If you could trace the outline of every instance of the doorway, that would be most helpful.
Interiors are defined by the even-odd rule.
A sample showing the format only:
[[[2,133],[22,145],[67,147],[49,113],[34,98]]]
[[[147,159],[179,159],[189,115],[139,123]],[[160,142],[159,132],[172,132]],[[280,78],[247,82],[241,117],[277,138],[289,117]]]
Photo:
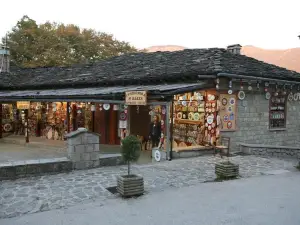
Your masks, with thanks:
[[[149,106],[130,106],[130,133],[133,135],[137,135],[142,136],[146,139],[148,139],[149,133],[149,129],[151,121],[151,117],[149,114]]]

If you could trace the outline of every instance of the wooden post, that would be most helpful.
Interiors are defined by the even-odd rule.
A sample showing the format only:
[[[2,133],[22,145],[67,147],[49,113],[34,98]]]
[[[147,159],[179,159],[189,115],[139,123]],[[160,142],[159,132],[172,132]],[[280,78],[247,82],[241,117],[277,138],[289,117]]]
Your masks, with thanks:
[[[66,117],[67,125],[67,133],[70,133],[70,102],[67,102],[67,107],[66,105],[67,109],[67,119]]]
[[[29,133],[28,128],[29,130],[28,126],[29,128],[29,122],[28,124],[29,120],[29,114],[28,116],[29,112],[29,111],[27,108],[25,111],[24,109],[25,117],[25,142],[28,143],[29,143]]]
[[[0,139],[3,138],[3,134],[2,121],[2,104],[0,104]]]
[[[91,120],[92,118],[92,132],[95,132],[95,111],[94,109],[92,112],[91,110],[92,116]],[[94,108],[95,109],[95,105],[93,102],[92,105]]]

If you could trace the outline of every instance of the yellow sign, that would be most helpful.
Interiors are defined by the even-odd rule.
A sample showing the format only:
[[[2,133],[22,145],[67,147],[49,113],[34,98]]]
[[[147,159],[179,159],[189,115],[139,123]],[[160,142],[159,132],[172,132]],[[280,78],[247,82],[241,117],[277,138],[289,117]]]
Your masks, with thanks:
[[[18,102],[17,103],[17,109],[26,110],[24,109],[29,109],[30,107],[30,102],[28,101],[20,101]]]
[[[129,91],[125,93],[125,104],[128,105],[147,105],[147,92],[145,91]]]

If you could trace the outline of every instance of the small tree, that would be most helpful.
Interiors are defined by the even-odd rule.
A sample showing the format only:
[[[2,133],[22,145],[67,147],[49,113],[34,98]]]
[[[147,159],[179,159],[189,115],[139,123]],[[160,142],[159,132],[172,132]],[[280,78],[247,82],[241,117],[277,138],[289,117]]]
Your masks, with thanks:
[[[139,139],[135,136],[131,135],[126,137],[122,140],[122,153],[121,151],[124,161],[127,163],[128,167],[128,175],[130,175],[130,163],[133,162],[137,161],[139,159],[141,151],[141,143]]]

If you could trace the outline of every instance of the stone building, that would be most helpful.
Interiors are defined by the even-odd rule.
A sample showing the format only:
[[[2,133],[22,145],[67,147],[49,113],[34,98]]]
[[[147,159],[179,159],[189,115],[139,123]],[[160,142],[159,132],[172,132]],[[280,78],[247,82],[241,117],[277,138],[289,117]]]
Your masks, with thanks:
[[[300,91],[300,74],[274,65],[268,64],[240,54],[241,45],[233,45],[225,49],[214,48],[210,49],[187,49],[182,51],[127,54],[99,62],[65,68],[49,68],[19,69],[1,74],[0,93],[0,102],[7,103],[22,101],[55,103],[56,102],[67,102],[67,113],[66,118],[67,132],[71,131],[69,123],[76,123],[77,117],[70,119],[70,103],[76,106],[78,102],[91,103],[92,119],[92,131],[101,134],[100,144],[120,145],[120,141],[125,135],[132,134],[137,135],[148,144],[149,125],[156,114],[159,119],[161,133],[158,146],[166,151],[169,158],[186,154],[190,156],[212,149],[221,143],[223,137],[230,137],[230,151],[243,151],[262,154],[298,156],[299,141],[300,115],[299,95]],[[126,97],[129,92],[140,101],[134,101]]]

